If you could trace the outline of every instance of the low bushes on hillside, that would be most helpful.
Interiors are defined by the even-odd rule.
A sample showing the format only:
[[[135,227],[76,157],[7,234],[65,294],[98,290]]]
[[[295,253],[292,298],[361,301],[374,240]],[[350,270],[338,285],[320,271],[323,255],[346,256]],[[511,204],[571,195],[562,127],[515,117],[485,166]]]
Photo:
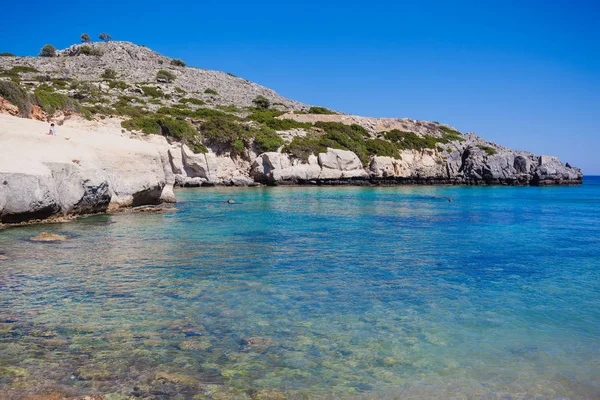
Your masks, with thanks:
[[[164,93],[158,88],[153,86],[142,86],[141,89],[144,95],[150,97],[155,98],[164,97]]]
[[[200,127],[200,131],[207,144],[217,147],[218,152],[229,151],[239,154],[243,153],[244,149],[250,144],[254,136],[251,128],[247,125],[238,123],[227,118],[217,117],[212,117],[203,122]]]
[[[213,89],[212,89],[209,88],[204,91],[205,94],[215,95],[219,95],[217,91]]]
[[[105,69],[103,73],[102,73],[100,77],[103,79],[107,79],[108,80],[117,78],[117,72],[112,69]]]
[[[308,111],[308,114],[320,114],[324,115],[331,114],[336,114],[335,112],[326,108],[322,107],[318,107],[314,106],[316,107],[310,107]]]
[[[201,106],[206,104],[207,103],[199,99],[191,98],[181,98],[179,101],[179,103],[186,104],[192,104]]]
[[[254,121],[263,124],[270,128],[275,130],[282,131],[293,129],[308,129],[312,128],[312,123],[306,123],[300,122],[290,119],[277,119],[276,117],[284,114],[284,111],[274,110],[258,110],[247,116],[247,120]]]
[[[0,81],[0,97],[2,97],[18,107],[20,112],[22,116],[27,117],[29,116],[31,105],[30,97],[27,92],[22,89],[19,85],[13,82],[5,81]]]
[[[92,47],[88,45],[81,45],[77,50],[77,55],[96,56],[101,56],[103,52],[99,49]]]
[[[478,145],[477,147],[485,152],[488,156],[492,156],[496,154],[497,154],[497,150],[493,147],[484,145]]]
[[[350,125],[346,125],[341,123],[327,122],[317,122],[314,126],[324,131],[323,135],[314,133],[303,137],[296,136],[289,145],[285,146],[284,151],[306,161],[310,155],[325,152],[328,147],[338,149],[349,150],[355,153],[364,165],[367,165],[370,153],[368,149],[366,140],[369,136],[368,132],[362,127],[356,124]],[[370,149],[374,149],[373,144]]]
[[[81,112],[81,107],[77,100],[75,100],[63,94],[54,92],[51,88],[46,85],[41,85],[35,89],[33,98],[36,104],[49,114],[53,114],[57,109],[68,111]]]
[[[255,138],[256,149],[259,154],[265,152],[271,152],[275,151],[284,144],[283,139],[272,129],[263,126],[256,131]]]
[[[265,96],[259,95],[258,94],[252,101],[255,106],[260,109],[266,109],[270,108],[271,103],[270,102]]]
[[[183,61],[179,59],[172,59],[171,61],[171,65],[175,66],[184,67],[186,66],[186,63]]]
[[[156,75],[156,80],[159,82],[171,83],[172,82],[176,79],[176,75],[166,70],[159,70]]]

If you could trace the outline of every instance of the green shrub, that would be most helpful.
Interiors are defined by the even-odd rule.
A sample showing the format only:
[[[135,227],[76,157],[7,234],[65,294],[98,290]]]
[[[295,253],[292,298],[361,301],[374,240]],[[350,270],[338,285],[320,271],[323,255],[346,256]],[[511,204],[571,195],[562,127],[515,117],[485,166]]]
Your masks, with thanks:
[[[341,123],[329,122],[316,122],[315,127],[323,129],[326,133],[321,138],[321,144],[326,147],[328,147],[349,150],[353,152],[357,155],[365,166],[368,162],[368,155],[365,141],[365,137],[369,137],[368,131],[364,128],[356,124],[350,125],[346,125]]]
[[[142,86],[141,88],[145,96],[151,97],[153,98],[164,97],[164,94],[159,88],[151,86]]]
[[[112,69],[105,69],[103,73],[102,73],[100,77],[107,80],[116,79],[117,77],[117,72]]]
[[[496,154],[497,154],[497,150],[494,147],[482,145],[478,145],[477,147],[484,151],[485,151],[488,156],[492,156]]]
[[[5,52],[1,53],[0,52],[0,57],[15,57],[15,55],[11,53]]]
[[[129,120],[123,121],[121,124],[123,128],[130,130],[138,130],[148,134],[160,134],[167,136],[185,140],[192,140],[197,137],[198,134],[196,129],[186,121],[181,119],[177,119],[169,117],[157,115],[144,115],[146,116],[135,117]]]
[[[359,125],[346,125],[341,123],[325,122],[319,122],[314,125],[326,132],[321,135],[312,134],[305,137],[295,137],[290,144],[285,147],[284,151],[302,159],[306,160],[310,154],[317,154],[326,151],[327,147],[338,149],[349,150],[355,153],[364,165],[367,165],[369,158],[369,152],[365,138],[369,137],[368,131]],[[373,153],[384,145],[371,144],[371,149]]]
[[[312,123],[306,123],[300,122],[290,119],[277,119],[276,117],[284,114],[285,112],[277,110],[258,110],[249,115],[246,119],[258,122],[265,125],[270,128],[275,130],[282,131],[293,129],[308,129],[312,128]]]
[[[117,81],[113,80],[108,83],[109,88],[114,89],[124,90],[130,87],[128,84],[123,81]]]
[[[166,70],[159,70],[156,75],[156,80],[159,82],[164,82],[169,83],[173,82],[176,78],[176,75]]]
[[[209,88],[204,91],[205,94],[215,95],[219,95],[217,91]]]
[[[16,74],[21,73],[26,73],[39,72],[36,68],[28,66],[14,66],[7,72]]]
[[[258,109],[266,109],[270,108],[270,101],[265,97],[261,95],[257,95],[252,101]]]
[[[203,119],[215,117],[226,119],[233,121],[239,119],[236,115],[228,114],[218,110],[205,108],[200,108],[196,110],[185,109],[173,107],[162,107],[157,110],[157,114],[164,114],[173,116],[186,117],[197,119]]]
[[[227,75],[231,76],[232,77],[236,77],[237,79],[237,76],[233,74],[228,72]]]
[[[186,65],[187,64],[183,61],[179,59],[172,59],[171,61],[171,65],[181,67],[185,67]]]
[[[203,101],[199,99],[191,98],[181,98],[179,101],[179,103],[186,104],[190,103],[189,104],[199,105],[203,105],[207,104]]]
[[[180,94],[186,94],[186,91],[179,87],[175,87],[174,91],[175,89],[175,93],[176,92]]]
[[[310,107],[308,111],[309,114],[321,114],[325,115],[330,114],[336,114],[335,112],[323,107]]]
[[[283,145],[284,143],[283,139],[272,129],[265,127],[261,127],[255,134],[255,142],[257,150],[259,153],[276,151],[279,147]]]
[[[43,85],[40,85],[34,92],[34,97],[36,104],[49,114],[53,114],[58,109],[62,110],[79,112],[81,111],[81,107],[77,101],[68,97],[68,96],[58,93],[52,91]]]
[[[220,110],[230,113],[241,113],[245,111],[232,104],[230,105],[217,105],[216,108],[218,108]]]
[[[459,141],[465,141],[465,140],[460,132],[449,128],[445,126],[439,126],[439,128],[443,131],[444,131],[443,139],[442,143],[448,143],[452,141],[458,140]]]
[[[82,45],[84,46],[80,46],[77,50],[77,55],[96,56],[101,56],[103,52],[99,49],[97,49],[87,45]]]
[[[383,156],[392,157],[397,159],[401,158],[397,147],[392,143],[388,141],[380,139],[370,139],[366,141],[366,148],[368,155],[373,156]]]
[[[200,127],[200,132],[208,144],[216,146],[219,152],[226,151],[232,151],[238,153],[242,153],[244,148],[248,145],[253,137],[253,132],[249,126],[237,123],[227,118],[217,117],[212,117],[203,122]]]
[[[50,81],[56,88],[62,89],[66,89],[70,84],[70,79],[66,78],[51,78]]]
[[[327,151],[326,147],[321,144],[321,139],[319,136],[312,134],[303,137],[299,136],[294,137],[291,143],[284,147],[283,152],[293,155],[293,156],[302,160],[307,161],[310,155],[313,154],[323,153]]]
[[[56,54],[56,48],[53,46],[49,44],[46,44],[40,51],[39,56],[42,57],[54,57]]]
[[[22,89],[19,85],[13,82],[4,81],[0,81],[0,96],[19,108],[19,110],[22,116],[27,117],[29,116],[31,106],[30,97],[26,91]]]
[[[91,38],[90,37],[87,33],[83,33],[80,38],[82,43],[85,43],[90,42]]]
[[[396,144],[397,148],[402,150],[406,149],[415,150],[432,149],[436,148],[438,143],[440,143],[440,139],[432,136],[420,136],[416,133],[397,130],[392,130],[384,133],[384,137],[390,141]]]

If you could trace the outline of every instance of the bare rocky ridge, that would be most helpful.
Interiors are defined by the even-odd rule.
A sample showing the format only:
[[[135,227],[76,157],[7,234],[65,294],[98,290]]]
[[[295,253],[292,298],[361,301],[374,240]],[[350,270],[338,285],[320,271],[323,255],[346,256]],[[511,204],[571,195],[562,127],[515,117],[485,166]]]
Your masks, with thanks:
[[[582,183],[582,172],[553,157],[512,150],[484,139],[472,133],[462,134],[450,126],[434,122],[394,118],[370,118],[337,113],[313,114],[309,106],[280,96],[271,90],[225,73],[171,65],[172,60],[146,48],[125,42],[87,44],[97,55],[81,55],[83,44],[59,51],[59,57],[0,57],[0,81],[17,81],[23,91],[35,95],[38,88],[82,104],[72,109],[51,109],[41,100],[28,106],[29,119],[23,119],[23,109],[0,96],[0,127],[0,223],[6,223],[109,211],[117,208],[174,201],[173,186],[288,184],[368,184],[569,185]],[[214,117],[225,130],[241,126],[243,150],[210,142],[204,123]],[[156,134],[143,133],[123,122],[139,114],[142,122],[158,121]],[[257,135],[261,132],[274,135],[279,142],[269,150],[260,150]],[[187,127],[185,132],[196,132],[191,139],[174,133],[162,122],[169,119]],[[88,109],[91,101],[100,102],[103,110],[85,118],[78,113]],[[137,106],[133,114],[118,114],[119,103],[124,100]],[[53,121],[59,125],[57,137],[44,136],[48,126],[41,121]],[[175,76],[174,81],[160,83],[156,73],[166,69]],[[94,93],[89,99],[81,95],[81,86],[86,82],[92,85]],[[161,92],[160,97],[145,97],[143,87],[155,87]],[[263,96],[270,104],[268,111],[256,107],[256,96]],[[304,144],[309,148],[307,157],[296,153]],[[340,127],[352,127],[355,133],[340,133]],[[103,77],[109,68],[117,74],[112,78]],[[268,115],[253,119],[251,114],[265,111]],[[190,105],[182,101],[190,98],[197,102]]]

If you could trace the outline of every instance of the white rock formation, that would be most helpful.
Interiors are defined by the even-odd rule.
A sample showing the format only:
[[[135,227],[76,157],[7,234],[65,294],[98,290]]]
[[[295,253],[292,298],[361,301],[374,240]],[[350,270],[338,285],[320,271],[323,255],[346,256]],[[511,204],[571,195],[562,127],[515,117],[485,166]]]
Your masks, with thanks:
[[[168,158],[166,141],[160,137],[139,139],[123,137],[118,134],[110,135],[69,127],[57,126],[57,136],[47,136],[48,124],[33,120],[0,115],[0,222],[12,222],[63,215],[100,212],[121,207],[174,201],[173,188],[174,179]]]

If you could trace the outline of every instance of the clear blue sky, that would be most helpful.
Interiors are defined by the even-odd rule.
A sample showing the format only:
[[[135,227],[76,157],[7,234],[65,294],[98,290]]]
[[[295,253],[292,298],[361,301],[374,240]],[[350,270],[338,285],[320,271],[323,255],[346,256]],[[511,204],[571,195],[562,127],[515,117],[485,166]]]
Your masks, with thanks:
[[[47,42],[61,49],[78,41],[81,33],[88,32],[94,39],[104,30],[115,39],[143,44],[166,55],[181,58],[191,65],[230,72],[271,88],[289,98],[354,114],[382,117],[407,117],[449,123],[464,132],[472,131],[500,144],[541,154],[554,155],[584,169],[585,174],[600,174],[600,1],[417,1],[405,2],[297,1],[185,1],[61,2],[31,0],[25,3],[7,2],[2,5],[2,24],[0,28],[0,50],[33,56]]]

